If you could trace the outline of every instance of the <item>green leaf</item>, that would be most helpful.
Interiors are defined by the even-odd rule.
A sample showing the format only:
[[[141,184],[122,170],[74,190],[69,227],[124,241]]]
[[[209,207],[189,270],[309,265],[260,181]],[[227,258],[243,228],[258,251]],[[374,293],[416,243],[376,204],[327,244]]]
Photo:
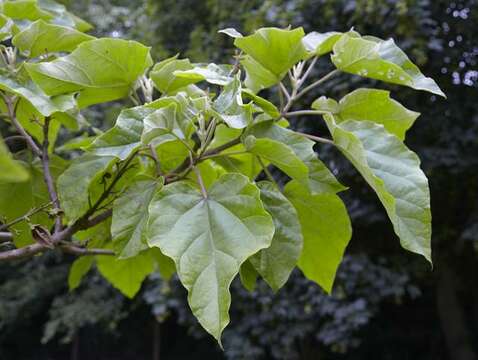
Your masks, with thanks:
[[[74,15],[68,12],[64,6],[51,0],[18,0],[12,1],[8,0],[3,2],[2,12],[10,18],[18,20],[27,20],[34,21],[40,19],[56,24],[69,27],[75,28],[79,31],[84,32],[92,28],[90,24]]]
[[[42,206],[50,202],[43,176],[43,172],[41,164],[38,160],[26,167],[30,176],[27,181],[14,183],[8,183],[0,182],[0,217],[3,222],[9,222],[25,214],[32,209]],[[14,238],[14,242],[17,247],[21,247],[33,243],[30,228],[27,222],[23,221],[11,227]],[[64,169],[66,165],[64,160],[51,154],[50,159],[50,170],[54,179],[54,181]],[[39,224],[49,228],[53,222],[46,212],[39,212],[29,217],[29,221],[34,224]]]
[[[29,179],[29,174],[23,166],[18,162],[13,159],[2,139],[0,137],[0,182],[8,182],[6,183],[15,182],[21,182],[25,181]]]
[[[183,79],[189,79],[195,83],[201,81],[206,81],[212,84],[223,86],[231,82],[233,79],[229,74],[231,73],[232,67],[231,65],[218,65],[214,63],[206,64],[194,64],[194,68],[187,70],[175,70],[173,74],[175,77]]]
[[[333,31],[331,32],[322,33],[314,32],[308,33],[302,40],[305,47],[308,51],[314,55],[319,56],[323,55],[332,51],[334,44],[339,40],[343,33]]]
[[[164,60],[154,66],[149,74],[155,85],[163,94],[173,94],[180,89],[201,80],[196,78],[180,77],[174,74],[176,71],[193,69],[193,66],[188,59],[177,60],[178,55],[177,55],[175,56]]]
[[[430,200],[427,178],[420,168],[420,162],[416,154],[411,151],[395,136],[388,133],[382,125],[367,121],[357,121],[351,120],[339,123],[335,121],[332,115],[326,115],[325,118],[336,145],[340,150],[352,163],[375,191],[384,206],[403,247],[411,251],[422,255],[431,262],[431,250],[430,246],[431,230],[431,223]]]
[[[7,17],[2,14],[0,14],[0,41],[4,41],[10,38],[16,34],[19,30],[13,20]]]
[[[209,188],[207,199],[195,188],[185,182],[178,182],[166,186],[158,193],[151,203],[148,227],[148,245],[159,247],[163,253],[175,261],[180,280],[189,292],[188,300],[193,313],[204,328],[220,342],[221,333],[229,321],[228,311],[231,299],[229,287],[244,261],[261,249],[270,246],[274,230],[272,219],[264,209],[260,200],[259,189],[244,176],[237,174],[225,174]]]
[[[44,10],[37,4],[37,0],[25,0],[7,1],[9,0],[2,2],[2,12],[7,16],[14,19],[25,19],[33,21],[38,19],[42,19],[49,20],[53,18],[53,14],[49,12]]]
[[[117,289],[124,295],[129,298],[133,298],[140,289],[143,281],[154,269],[154,265],[150,251],[144,251],[135,257],[131,257],[126,259],[118,259],[113,256],[107,256],[101,255],[96,257],[97,266],[100,273]]]
[[[272,139],[266,138],[257,138],[252,135],[248,135],[244,140],[244,144],[247,150],[248,151],[262,158],[266,159],[292,178],[301,182],[306,186],[308,186],[308,177],[309,171],[307,167],[288,145]]]
[[[249,36],[235,38],[234,45],[242,50],[266,69],[276,76],[278,82],[294,65],[307,57],[307,52],[301,41],[304,35],[303,28],[297,28],[292,30],[288,30],[275,28],[261,28],[253,34]]]
[[[20,80],[11,78],[10,75],[6,74],[0,72],[0,89],[17,95],[27,101],[43,116],[49,116],[58,112],[64,112],[76,108],[76,104],[73,95],[63,95],[54,97],[50,97],[44,94],[35,84],[30,81],[22,82]]]
[[[148,47],[136,42],[119,39],[104,38],[88,41],[82,43],[70,54],[50,62],[34,63],[26,63],[25,66],[33,81],[45,91],[50,96],[69,93],[79,92],[78,101],[79,106],[83,107],[94,104],[118,99],[127,95],[136,81],[152,63]]]
[[[235,29],[233,28],[226,28],[218,31],[218,33],[223,33],[233,38],[236,38],[243,37],[243,35]]]
[[[241,84],[239,77],[237,75],[233,80],[224,87],[221,93],[214,102],[213,108],[217,111],[218,115],[229,127],[237,129],[244,129],[252,120],[252,109],[251,105],[244,105],[242,101]]]
[[[258,139],[267,138],[290,148],[295,155],[308,167],[308,187],[312,193],[327,192],[331,192],[335,193],[346,188],[338,182],[333,175],[322,162],[318,159],[316,154],[313,149],[314,142],[295,132],[277,125],[272,121],[264,121],[253,126],[245,133],[244,138],[247,138],[248,135],[253,135]],[[275,160],[280,162],[280,159]]]
[[[169,281],[176,272],[176,267],[174,261],[170,258],[162,253],[159,248],[150,248],[149,251],[152,255],[153,259],[163,280]]]
[[[63,174],[58,179],[57,185],[59,198],[62,208],[65,212],[67,219],[72,220],[77,219],[89,209],[90,205],[90,201],[89,197],[90,189],[93,183],[99,184],[103,176],[110,168],[115,159],[114,157],[106,156],[97,156],[90,154],[86,154],[73,160],[71,164]]]
[[[38,20],[16,35],[12,40],[13,45],[33,58],[43,54],[48,54],[54,52],[71,52],[81,43],[95,39],[94,37],[83,33],[71,28],[63,26],[48,24],[42,20]]]
[[[88,272],[91,268],[94,262],[94,256],[82,256],[74,261],[71,266],[69,271],[68,280],[69,290],[71,291],[77,288],[80,284],[82,279]]]
[[[275,232],[270,247],[262,250],[249,259],[257,271],[271,287],[275,291],[279,290],[287,281],[292,271],[296,265],[302,250],[303,242],[303,238],[301,228],[296,210],[290,202],[273,183],[265,181],[258,183],[261,193],[261,199],[266,209],[271,215],[274,222]]]
[[[141,137],[143,130],[143,119],[148,115],[155,111],[155,107],[146,105],[148,106],[140,106],[128,109],[122,110],[116,121],[116,125],[106,132],[97,137],[88,149],[92,153],[99,156],[114,156],[124,161],[134,150],[141,146]]]
[[[258,62],[250,56],[247,55],[242,58],[240,62],[246,71],[246,78],[244,82],[247,88],[248,88],[254,93],[256,93],[263,89],[271,87],[278,83],[281,80],[277,76],[265,68]]]
[[[257,280],[258,274],[258,273],[250,261],[251,260],[247,260],[241,265],[239,273],[241,282],[246,290],[250,291],[248,292],[253,292],[255,288]]]
[[[341,70],[346,72],[387,82],[407,86],[419,90],[424,90],[445,97],[445,95],[438,86],[433,79],[424,76],[420,71],[416,65],[412,63],[403,51],[396,45],[392,39],[386,40],[371,37],[363,38],[354,32],[353,34],[344,34],[334,46],[334,52],[331,58],[336,67]]]
[[[312,195],[305,190],[302,185],[292,180],[285,186],[285,194],[292,203],[297,211],[303,234],[303,249],[298,262],[299,267],[306,277],[320,285],[326,292],[331,293],[337,269],[342,259],[346,247],[351,237],[352,231],[346,208],[340,198],[336,194],[326,193]]]
[[[242,89],[242,95],[246,96],[248,98],[252,99],[255,105],[256,105],[260,108],[268,115],[272,118],[274,119],[280,117],[280,113],[276,106],[274,104],[267,100],[253,93],[251,90],[247,89]]]
[[[157,145],[163,142],[170,141],[177,139],[184,140],[188,140],[192,135],[195,130],[193,120],[196,116],[198,111],[187,97],[182,92],[173,97],[167,97],[158,99],[153,105],[158,109],[144,118],[144,127],[142,135],[142,142],[148,144],[153,141]]]
[[[395,135],[402,140],[405,138],[405,132],[409,129],[420,114],[416,112],[409,110],[398,102],[390,98],[390,92],[376,89],[357,89],[342,98],[335,109],[326,109],[322,101],[324,101],[319,99],[312,104],[312,108],[320,110],[331,111],[334,115],[335,119],[338,123],[349,120],[355,120],[359,121],[364,120],[371,121],[383,125],[387,131]]]
[[[146,241],[145,232],[149,214],[148,211],[149,204],[155,193],[163,184],[153,179],[143,179],[136,182],[129,186],[127,190],[123,193],[114,201],[113,210],[111,233],[115,251],[120,258],[129,258],[148,248]]]

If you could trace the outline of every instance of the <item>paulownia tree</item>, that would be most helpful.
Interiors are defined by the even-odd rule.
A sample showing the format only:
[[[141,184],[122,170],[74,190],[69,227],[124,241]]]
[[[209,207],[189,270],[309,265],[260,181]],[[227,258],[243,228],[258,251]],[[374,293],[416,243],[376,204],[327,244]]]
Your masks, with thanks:
[[[238,50],[235,64],[196,64],[176,56],[154,64],[149,48],[137,42],[113,38],[96,38],[85,33],[91,26],[50,0],[20,0],[1,3],[1,47],[0,90],[4,137],[0,144],[0,167],[1,261],[28,258],[52,249],[78,255],[70,270],[69,286],[73,290],[94,264],[102,275],[127,296],[134,297],[146,276],[157,269],[167,280],[175,271],[188,293],[189,306],[203,327],[218,340],[229,321],[230,285],[238,273],[245,288],[251,289],[260,275],[274,291],[281,288],[297,265],[305,276],[330,293],[338,266],[351,236],[351,224],[345,207],[337,193],[347,190],[317,156],[313,145],[331,144],[349,160],[377,194],[403,247],[430,260],[431,217],[428,184],[417,156],[403,144],[404,136],[419,115],[392,99],[388,91],[364,88],[351,92],[338,101],[321,95],[306,109],[293,109],[298,99],[312,92],[320,93],[321,84],[344,72],[445,96],[433,80],[424,76],[393,41],[362,35],[354,31],[304,34],[303,29],[263,28],[246,37],[232,28],[219,31],[232,38]],[[90,126],[80,111],[90,106],[121,99],[133,102],[135,106],[123,109],[111,129],[91,136],[80,134]],[[295,131],[288,126],[297,116],[309,117],[310,121],[324,121],[331,135],[327,138]],[[316,80],[308,79],[317,62],[330,60],[336,69]],[[271,94],[276,89],[278,105],[257,94]],[[72,139],[56,148],[57,136]],[[289,181],[276,181],[277,174]]]

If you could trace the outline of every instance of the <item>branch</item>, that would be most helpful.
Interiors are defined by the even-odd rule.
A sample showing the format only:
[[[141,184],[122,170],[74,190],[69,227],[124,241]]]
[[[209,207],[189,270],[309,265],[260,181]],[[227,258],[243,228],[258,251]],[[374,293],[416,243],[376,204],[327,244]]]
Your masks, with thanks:
[[[94,226],[107,219],[112,214],[112,210],[108,210],[93,218],[82,221],[78,220],[73,224],[62,230],[53,234],[50,241],[54,244],[54,246],[66,252],[79,255],[88,255],[97,254],[114,255],[109,253],[109,250],[101,249],[86,249],[74,245],[62,244],[62,242],[70,238],[75,233],[81,230],[87,229]],[[37,254],[39,254],[51,249],[50,245],[36,243],[21,248],[0,252],[0,262],[4,261],[8,261],[31,257]]]
[[[0,231],[8,228],[18,223],[27,219],[31,216],[45,209],[51,205],[51,202],[48,203],[43,205],[37,208],[32,209],[26,213],[26,214],[15,219],[8,223],[1,225],[0,226]]]
[[[299,99],[301,97],[309,91],[313,89],[323,83],[335,76],[339,74],[340,72],[337,68],[326,75],[316,81],[303,89],[301,92],[299,92],[295,98],[295,100]]]
[[[0,232],[0,243],[2,243],[11,242],[13,239],[13,235],[9,232]]]
[[[43,138],[41,161],[42,161],[43,173],[44,180],[49,194],[49,197],[54,206],[55,214],[55,232],[60,231],[62,226],[61,214],[61,210],[58,196],[50,169],[49,162],[49,156],[48,151],[49,145],[49,141],[48,137],[49,133],[50,117],[45,117],[44,121],[43,130],[44,140]]]
[[[287,113],[283,115],[286,117],[294,116],[309,115],[322,115],[330,113],[326,111],[314,110],[301,110],[299,111],[287,112]]]
[[[332,140],[316,136],[309,134],[296,131],[295,132],[301,135],[314,141],[328,144],[335,145],[335,144]]]
[[[30,135],[29,135],[18,121],[16,117],[15,111],[15,107],[12,102],[12,99],[7,96],[3,93],[0,93],[0,95],[3,99],[7,107],[8,115],[12,123],[16,129],[25,139],[28,145],[31,149],[37,156],[41,157],[42,153],[41,149],[38,146]]]
[[[103,255],[114,256],[115,252],[111,250],[105,249],[90,249],[78,246],[71,244],[64,244],[60,245],[60,247],[63,252],[79,256],[94,255]]]

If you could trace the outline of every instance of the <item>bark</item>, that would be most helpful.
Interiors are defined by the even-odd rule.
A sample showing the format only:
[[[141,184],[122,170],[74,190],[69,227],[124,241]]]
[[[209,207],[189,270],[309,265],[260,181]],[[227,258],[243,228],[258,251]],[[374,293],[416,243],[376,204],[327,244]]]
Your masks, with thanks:
[[[437,265],[439,272],[437,279],[437,302],[438,312],[449,355],[449,359],[458,360],[478,360],[471,343],[467,328],[467,323],[463,309],[459,301],[457,293],[457,278],[449,265],[444,262]]]

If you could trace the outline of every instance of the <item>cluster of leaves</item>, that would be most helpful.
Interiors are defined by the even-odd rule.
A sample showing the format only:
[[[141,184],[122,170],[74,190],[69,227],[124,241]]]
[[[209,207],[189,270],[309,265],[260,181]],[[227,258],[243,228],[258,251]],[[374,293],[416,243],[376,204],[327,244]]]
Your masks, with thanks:
[[[17,248],[0,252],[0,260],[26,257],[54,248],[80,255],[70,271],[69,286],[74,289],[95,262],[101,274],[127,296],[134,297],[145,277],[157,268],[165,279],[176,272],[187,291],[189,305],[202,326],[220,342],[222,331],[229,322],[230,284],[239,273],[244,287],[252,290],[259,275],[275,291],[284,285],[295,266],[329,293],[351,234],[350,220],[338,193],[346,189],[313,151],[314,144],[333,144],[355,167],[378,195],[404,248],[431,260],[429,186],[416,155],[403,144],[405,134],[419,115],[390,98],[389,91],[358,88],[338,101],[323,96],[313,102],[310,110],[290,111],[296,101],[334,76],[348,73],[444,95],[433,80],[424,76],[392,40],[383,40],[354,32],[304,33],[303,29],[263,28],[246,37],[232,28],[220,31],[232,37],[239,53],[234,64],[196,64],[176,56],[154,64],[149,48],[137,42],[113,38],[95,38],[84,33],[90,26],[51,1],[21,0],[2,3],[3,35],[0,81],[3,116],[27,144],[30,151],[20,150],[12,154],[1,144],[0,212]],[[55,141],[61,127],[74,132],[88,123],[80,114],[81,108],[128,97],[136,106],[122,110],[114,127],[97,136],[76,138],[56,150]],[[332,138],[327,139],[289,129],[289,120],[299,115],[323,118]],[[309,84],[305,83],[318,60],[329,57],[336,70]],[[281,99],[278,106],[257,94],[262,90],[276,87]],[[275,180],[270,168],[278,169],[290,180],[283,186]]]

